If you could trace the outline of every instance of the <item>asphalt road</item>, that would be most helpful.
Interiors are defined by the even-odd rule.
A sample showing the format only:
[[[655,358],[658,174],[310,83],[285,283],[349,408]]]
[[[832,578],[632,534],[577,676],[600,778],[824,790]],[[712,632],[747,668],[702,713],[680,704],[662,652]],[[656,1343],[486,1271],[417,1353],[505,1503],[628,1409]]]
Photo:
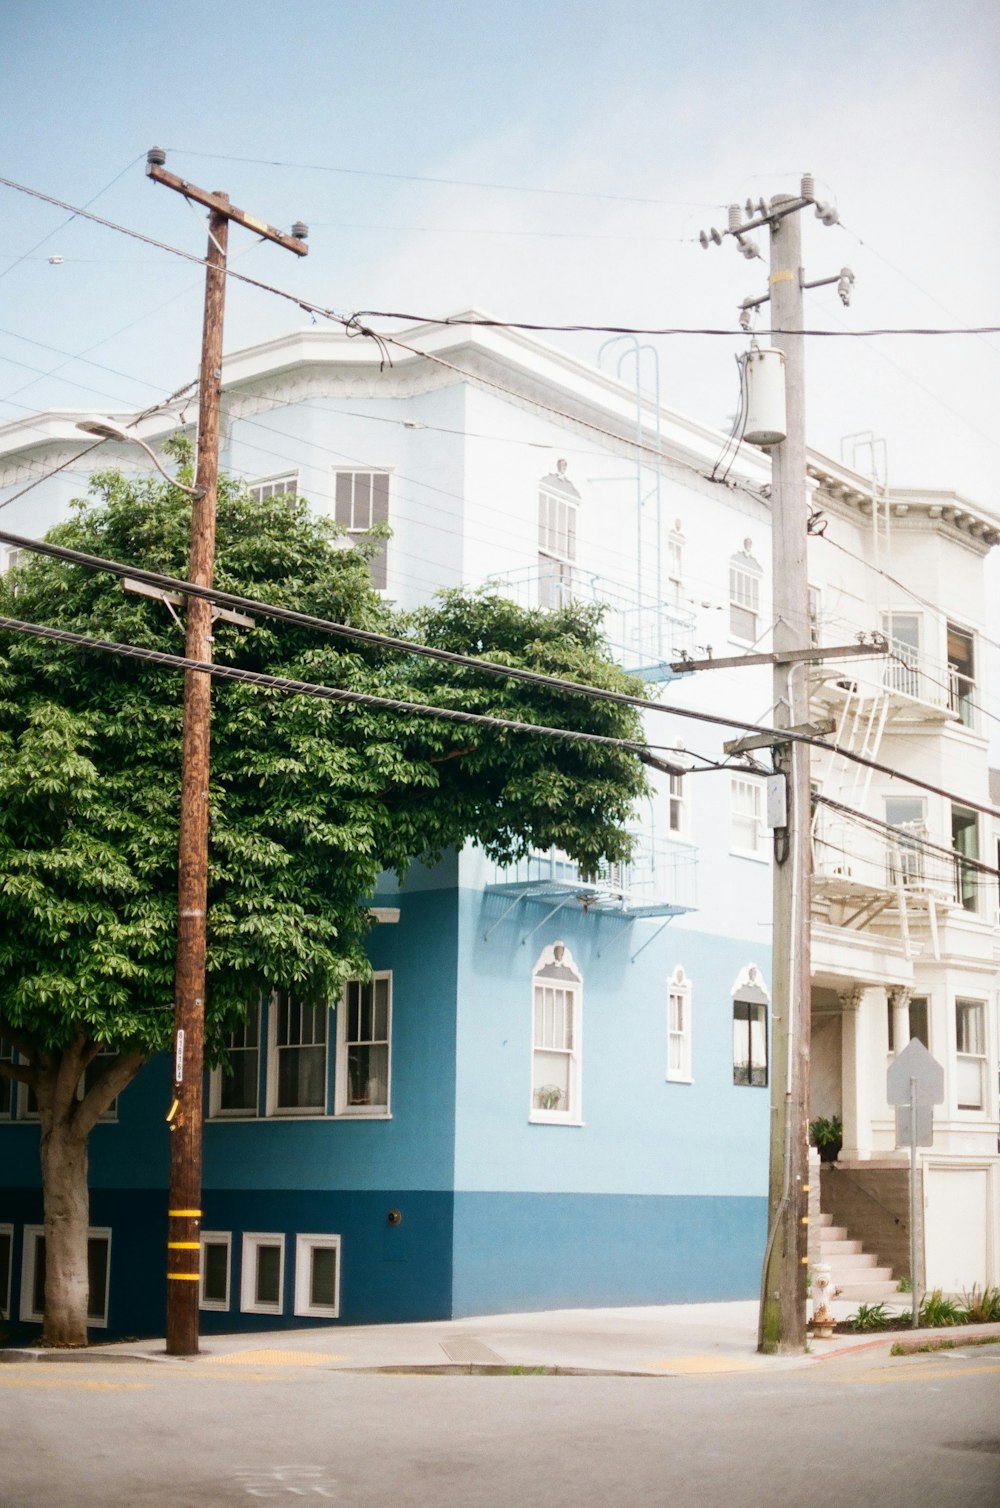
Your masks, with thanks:
[[[199,1508],[323,1502],[361,1508],[635,1508],[670,1503],[712,1508],[770,1505],[900,1508],[995,1508],[1000,1501],[1000,1345],[894,1359],[868,1353],[827,1360],[793,1370],[737,1370],[657,1377],[459,1376],[388,1376],[334,1371],[318,1363],[265,1367],[229,1362],[11,1364],[0,1368],[0,1505],[4,1508],[108,1508]]]

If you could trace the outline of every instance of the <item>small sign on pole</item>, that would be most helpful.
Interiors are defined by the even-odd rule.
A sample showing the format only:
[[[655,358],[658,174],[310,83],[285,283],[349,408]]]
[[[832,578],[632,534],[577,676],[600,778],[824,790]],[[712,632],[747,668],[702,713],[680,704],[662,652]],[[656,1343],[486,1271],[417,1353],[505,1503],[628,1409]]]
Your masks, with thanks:
[[[896,1141],[899,1146],[908,1145],[910,1150],[909,1200],[910,1208],[910,1269],[912,1296],[912,1328],[918,1327],[919,1301],[916,1277],[918,1262],[918,1205],[916,1189],[916,1151],[918,1146],[933,1145],[933,1106],[944,1101],[944,1070],[918,1038],[912,1038],[887,1069],[887,1101],[896,1107]]]

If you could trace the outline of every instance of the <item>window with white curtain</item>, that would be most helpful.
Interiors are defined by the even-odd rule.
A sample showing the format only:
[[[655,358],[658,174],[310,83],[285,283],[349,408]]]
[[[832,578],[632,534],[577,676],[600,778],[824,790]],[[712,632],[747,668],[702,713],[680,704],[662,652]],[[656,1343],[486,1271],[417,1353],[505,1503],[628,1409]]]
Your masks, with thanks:
[[[535,1122],[553,1124],[580,1124],[582,979],[565,944],[558,942],[543,951],[533,975],[532,1024],[532,1075],[530,1119]]]
[[[984,1095],[986,1072],[985,1002],[960,998],[955,1001],[956,1023],[956,1083],[958,1108],[962,1110],[982,1110],[985,1103]]]
[[[666,1079],[678,1082],[690,1082],[692,1077],[691,981],[686,977],[683,967],[678,966],[669,979],[667,991],[667,1054]]]

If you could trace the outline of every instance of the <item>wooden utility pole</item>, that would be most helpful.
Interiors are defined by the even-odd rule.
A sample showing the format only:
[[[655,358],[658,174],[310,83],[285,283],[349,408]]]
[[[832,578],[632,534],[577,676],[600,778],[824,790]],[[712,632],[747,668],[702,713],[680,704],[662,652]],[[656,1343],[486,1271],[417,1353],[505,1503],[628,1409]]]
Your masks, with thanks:
[[[771,1115],[768,1230],[761,1299],[758,1347],[767,1353],[801,1351],[806,1343],[806,1289],[808,1218],[808,1108],[810,1036],[810,769],[808,745],[789,741],[774,746],[774,769],[785,777],[786,825],[776,831],[773,874]],[[803,323],[800,201],[777,198],[769,206],[781,216],[770,220],[770,302],[773,346],[784,353],[786,438],[771,448],[773,645],[775,652],[799,650],[809,642],[804,359],[804,336]],[[801,660],[775,663],[773,675],[774,726],[799,728],[808,718],[808,665]]]
[[[167,1257],[166,1350],[172,1356],[198,1353],[202,1154],[210,749],[211,674],[192,670],[185,672],[178,875],[178,920],[176,960],[173,1100],[167,1117],[171,1128]],[[199,397],[199,417],[188,578],[194,585],[211,586],[214,567],[226,266],[229,222],[234,221],[304,257],[306,228],[297,224],[291,237],[231,206],[227,194],[199,189],[164,169],[164,152],[154,147],[147,155],[147,175],[210,209]],[[203,662],[212,660],[213,607],[207,599],[188,597],[185,657]]]

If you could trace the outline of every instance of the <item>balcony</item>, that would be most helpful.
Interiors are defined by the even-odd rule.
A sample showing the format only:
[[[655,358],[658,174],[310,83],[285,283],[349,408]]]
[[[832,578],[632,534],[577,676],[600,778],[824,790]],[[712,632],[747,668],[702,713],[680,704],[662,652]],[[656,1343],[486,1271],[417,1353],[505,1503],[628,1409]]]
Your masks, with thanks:
[[[924,823],[903,823],[891,834],[819,807],[813,819],[812,840],[814,895],[827,899],[861,903],[867,897],[880,910],[902,899],[912,904],[930,901],[948,907],[974,909],[976,872],[959,856],[936,852],[921,845],[933,841]]]
[[[693,652],[694,616],[681,608],[669,607],[598,574],[584,571],[573,564],[552,560],[487,578],[484,587],[527,608],[558,608],[574,602],[597,603],[604,608],[602,627],[614,656],[623,669],[648,681],[668,681],[677,677],[670,664]]]
[[[903,640],[887,637],[886,658],[873,657],[869,660],[826,661],[816,677],[817,695],[830,702],[837,703],[853,696],[869,701],[884,695],[888,697],[891,711],[943,722],[956,721],[973,731],[977,731],[976,690],[974,680],[951,661],[930,657]]]
[[[669,917],[697,909],[697,846],[638,836],[633,857],[628,863],[603,864],[595,874],[587,875],[559,849],[535,853],[513,866],[496,868],[486,890],[520,900],[548,903],[554,907],[573,904],[584,910],[619,914],[630,918]]]

